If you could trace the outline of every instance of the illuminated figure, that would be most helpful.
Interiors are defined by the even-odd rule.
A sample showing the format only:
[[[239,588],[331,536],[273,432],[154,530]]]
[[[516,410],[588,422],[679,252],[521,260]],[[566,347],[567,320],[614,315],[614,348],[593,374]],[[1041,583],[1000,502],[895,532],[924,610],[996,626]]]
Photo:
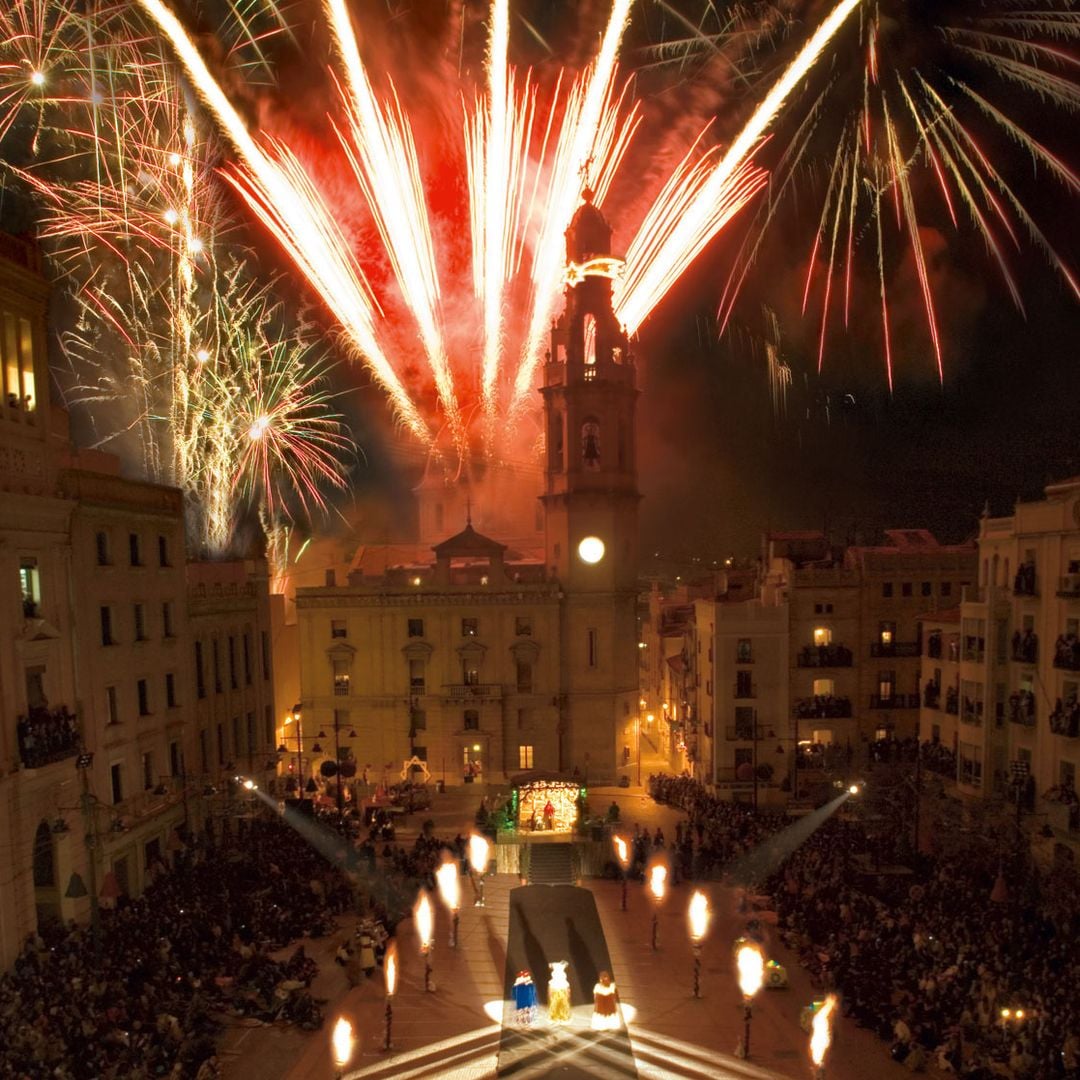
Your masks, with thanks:
[[[548,1011],[549,1021],[554,1024],[569,1023],[572,1017],[570,999],[570,988],[566,973],[568,961],[560,961],[549,964],[552,972],[548,987]]]
[[[620,1025],[618,1010],[618,992],[611,975],[606,971],[602,971],[594,988],[594,1009],[591,1022],[592,1030],[617,1030]]]
[[[537,992],[530,973],[526,969],[518,972],[514,985],[515,1019],[518,1024],[528,1026],[535,1020],[537,1012]]]

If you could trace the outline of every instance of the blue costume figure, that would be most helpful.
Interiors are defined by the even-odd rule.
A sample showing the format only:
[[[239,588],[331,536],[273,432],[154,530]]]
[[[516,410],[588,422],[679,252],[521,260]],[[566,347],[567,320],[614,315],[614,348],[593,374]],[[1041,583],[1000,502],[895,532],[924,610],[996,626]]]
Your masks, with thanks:
[[[537,1011],[537,992],[530,973],[524,970],[519,972],[515,981],[513,990],[515,1007],[515,1017],[518,1024],[527,1026],[534,1021]]]

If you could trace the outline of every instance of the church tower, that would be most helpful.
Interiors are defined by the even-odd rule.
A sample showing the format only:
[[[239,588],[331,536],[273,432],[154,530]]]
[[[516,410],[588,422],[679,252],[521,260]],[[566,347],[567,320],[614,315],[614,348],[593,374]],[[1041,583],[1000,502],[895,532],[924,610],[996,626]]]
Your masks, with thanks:
[[[587,189],[567,231],[566,307],[552,332],[551,349],[544,366],[543,387],[547,455],[544,492],[546,561],[549,574],[562,584],[562,682],[566,692],[561,716],[560,767],[577,768],[593,783],[614,782],[624,746],[632,746],[639,688],[636,607],[638,583],[638,542],[635,411],[637,394],[634,363],[612,307],[612,276],[620,262],[611,251],[612,230]]]

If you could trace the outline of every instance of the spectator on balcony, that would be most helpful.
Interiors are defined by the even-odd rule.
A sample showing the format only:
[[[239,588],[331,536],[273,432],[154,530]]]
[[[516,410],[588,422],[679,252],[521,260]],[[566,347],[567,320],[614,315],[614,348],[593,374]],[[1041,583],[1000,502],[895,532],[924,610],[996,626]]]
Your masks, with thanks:
[[[1011,721],[1031,727],[1035,721],[1035,697],[1033,691],[1021,690],[1012,694],[1009,698]]]
[[[946,712],[954,715],[958,713],[959,699],[959,692],[957,686],[949,686],[946,691]]]
[[[1072,738],[1080,737],[1080,703],[1076,693],[1072,693],[1064,701],[1058,697],[1054,709],[1050,716],[1050,725],[1052,733]]]
[[[1015,594],[1034,596],[1036,589],[1036,569],[1034,561],[1029,559],[1019,566],[1014,580],[1014,590]]]
[[[45,706],[33,706],[26,716],[19,716],[16,727],[20,758],[26,768],[36,768],[74,753],[79,748],[79,734],[74,716],[65,706],[52,710]]]
[[[1055,644],[1055,659],[1054,663],[1056,667],[1072,670],[1080,670],[1080,638],[1075,632],[1059,635]]]
[[[940,685],[933,680],[928,680],[924,688],[924,697],[923,702],[925,707],[930,708],[938,708],[940,703]]]
[[[1038,639],[1036,634],[1030,628],[1026,628],[1022,634],[1020,630],[1015,631],[1012,637],[1012,658],[1016,661],[1027,663],[1037,663],[1037,653]]]

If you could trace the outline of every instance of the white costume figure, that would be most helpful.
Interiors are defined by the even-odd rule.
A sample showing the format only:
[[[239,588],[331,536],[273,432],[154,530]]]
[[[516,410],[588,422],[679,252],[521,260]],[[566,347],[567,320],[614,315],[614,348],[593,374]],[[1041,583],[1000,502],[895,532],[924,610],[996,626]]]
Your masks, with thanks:
[[[604,1031],[618,1030],[620,1024],[617,989],[611,976],[607,971],[601,971],[598,982],[594,985],[594,1010],[591,1021],[592,1030]]]
[[[568,961],[561,961],[548,964],[552,972],[548,987],[548,997],[549,1021],[554,1024],[570,1022],[572,1017],[570,1001],[570,988],[566,973]]]

